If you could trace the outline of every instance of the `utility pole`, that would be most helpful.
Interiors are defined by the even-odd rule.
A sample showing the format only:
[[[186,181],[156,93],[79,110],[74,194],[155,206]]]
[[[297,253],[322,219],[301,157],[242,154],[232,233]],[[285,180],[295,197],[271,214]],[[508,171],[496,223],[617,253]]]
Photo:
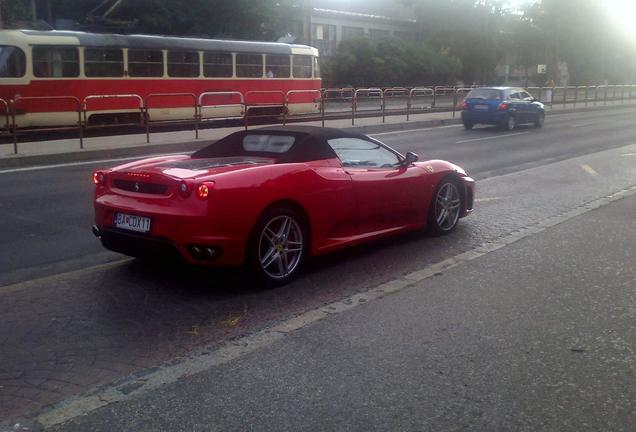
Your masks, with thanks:
[[[4,24],[2,14],[2,6],[3,8],[2,0],[0,0],[0,30],[3,30],[4,28]]]
[[[306,0],[306,4],[305,27],[305,39],[307,43],[307,45],[311,46],[312,44],[312,24],[311,17],[312,11],[311,0]]]
[[[32,22],[33,20],[34,24],[37,20],[37,13],[36,0],[31,0]]]

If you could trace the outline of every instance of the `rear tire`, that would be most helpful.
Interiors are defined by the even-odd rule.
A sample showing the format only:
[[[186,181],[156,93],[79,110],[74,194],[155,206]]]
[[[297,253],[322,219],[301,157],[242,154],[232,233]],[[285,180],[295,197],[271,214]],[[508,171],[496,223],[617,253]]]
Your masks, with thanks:
[[[545,114],[543,113],[539,113],[536,120],[535,120],[534,124],[536,128],[542,128],[544,124]]]
[[[295,209],[287,207],[275,207],[264,212],[258,220],[253,229],[248,243],[247,258],[247,263],[257,280],[263,283],[268,287],[280,286],[288,283],[297,276],[307,255],[308,233],[306,222]]]
[[[445,235],[455,230],[459,221],[463,207],[463,195],[460,182],[456,178],[450,177],[446,177],[438,184],[429,207],[428,224],[428,230],[435,235]]]
[[[463,126],[465,130],[469,130],[473,129],[474,125],[473,123],[467,122],[463,122]]]
[[[501,127],[503,129],[501,130],[510,131],[516,128],[517,124],[516,119],[514,115],[509,115]]]

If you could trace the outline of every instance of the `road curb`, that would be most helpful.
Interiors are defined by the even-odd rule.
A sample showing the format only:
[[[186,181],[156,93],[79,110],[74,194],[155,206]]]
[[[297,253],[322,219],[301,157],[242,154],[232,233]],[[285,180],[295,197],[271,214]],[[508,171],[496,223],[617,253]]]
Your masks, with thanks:
[[[210,139],[202,139],[200,140],[161,144],[145,144],[119,148],[83,150],[79,149],[75,151],[36,155],[12,155],[0,157],[0,169],[22,168],[78,162],[84,162],[168,153],[192,152],[217,141]],[[368,134],[435,127],[458,124],[462,123],[458,114],[455,118],[414,121],[406,121],[399,123],[383,123],[371,125],[357,126],[353,125],[342,129]],[[555,115],[597,111],[617,110],[636,106],[635,104],[625,104],[625,105],[586,107],[554,111],[549,107],[546,112],[547,115]]]

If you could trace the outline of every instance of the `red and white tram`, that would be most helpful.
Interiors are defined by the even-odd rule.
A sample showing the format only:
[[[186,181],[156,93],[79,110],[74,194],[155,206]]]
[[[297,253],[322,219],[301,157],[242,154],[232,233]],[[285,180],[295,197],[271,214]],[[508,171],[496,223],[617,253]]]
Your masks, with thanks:
[[[309,46],[261,42],[136,35],[100,34],[64,31],[0,30],[0,98],[13,107],[16,127],[39,127],[77,125],[79,111],[85,111],[85,119],[90,124],[127,123],[138,121],[145,108],[151,120],[191,119],[197,109],[203,118],[230,117],[241,116],[247,106],[250,114],[279,115],[287,108],[289,114],[318,112],[321,84],[317,50]]]

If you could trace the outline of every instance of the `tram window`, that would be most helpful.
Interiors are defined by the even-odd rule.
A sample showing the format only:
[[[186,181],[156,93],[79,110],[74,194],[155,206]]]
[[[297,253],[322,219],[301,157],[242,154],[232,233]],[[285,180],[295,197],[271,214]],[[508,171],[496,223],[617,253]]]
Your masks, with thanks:
[[[314,63],[314,78],[321,78],[320,64],[319,59],[318,57],[313,57]]]
[[[236,73],[238,77],[246,77],[263,78],[263,56],[260,54],[236,54]]]
[[[200,69],[199,52],[195,51],[168,51],[168,76],[173,77],[198,77],[200,74]]]
[[[203,69],[205,77],[233,77],[232,57],[232,53],[212,52],[204,52],[204,65]]]
[[[78,49],[73,47],[39,46],[33,47],[33,61],[34,75],[37,77],[79,77],[79,60]]]
[[[287,55],[271,55],[267,54],[266,57],[266,76],[269,78],[290,78],[290,57]]]
[[[128,74],[132,77],[159,77],[163,76],[163,52],[160,50],[147,50],[129,49],[128,54]]]
[[[293,55],[293,72],[294,78],[312,78],[312,56],[302,55]]]
[[[120,77],[124,75],[124,70],[123,51],[120,49],[100,49],[86,48],[84,51],[84,55],[85,75],[88,77]]]
[[[25,75],[26,67],[26,58],[24,52],[19,48],[14,46],[0,45],[0,78],[10,78],[21,77]]]

